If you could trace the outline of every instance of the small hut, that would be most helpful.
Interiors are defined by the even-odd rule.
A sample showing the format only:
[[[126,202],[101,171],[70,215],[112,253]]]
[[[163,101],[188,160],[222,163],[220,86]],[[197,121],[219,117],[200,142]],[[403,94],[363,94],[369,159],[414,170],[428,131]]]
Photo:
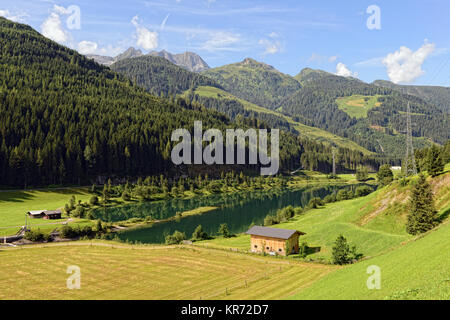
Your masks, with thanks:
[[[44,211],[43,215],[44,214],[43,218],[46,219],[61,219],[61,210],[53,210],[51,211]]]
[[[260,253],[264,252],[273,255],[284,255],[284,256],[295,253],[298,253],[299,247],[299,236],[306,234],[297,230],[273,228],[260,226],[254,226],[245,233],[251,235],[251,251]]]

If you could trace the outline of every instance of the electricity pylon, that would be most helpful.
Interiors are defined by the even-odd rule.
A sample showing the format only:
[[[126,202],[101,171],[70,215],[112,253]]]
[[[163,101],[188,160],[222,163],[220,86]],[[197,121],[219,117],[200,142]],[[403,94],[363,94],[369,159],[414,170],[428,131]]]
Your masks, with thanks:
[[[417,174],[417,169],[416,165],[413,145],[412,140],[412,130],[410,105],[408,101],[406,117],[407,126],[406,131],[406,153],[404,161],[404,172],[406,176],[414,175]]]

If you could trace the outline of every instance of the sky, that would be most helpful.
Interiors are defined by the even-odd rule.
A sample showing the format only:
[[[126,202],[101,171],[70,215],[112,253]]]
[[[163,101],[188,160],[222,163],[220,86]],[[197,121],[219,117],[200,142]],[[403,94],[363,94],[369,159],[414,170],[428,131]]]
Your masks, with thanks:
[[[12,20],[28,24],[47,37],[82,53],[115,56],[132,46],[144,52],[166,50],[172,53],[188,51],[197,53],[212,67],[238,62],[248,57],[269,64],[286,74],[295,75],[305,67],[320,69],[340,75],[356,77],[366,82],[382,79],[401,84],[412,84],[450,86],[450,0],[414,0],[379,1],[351,0],[342,1],[328,0],[315,1],[289,0],[130,0],[126,1],[104,0],[61,1],[57,0],[0,0],[0,15]]]

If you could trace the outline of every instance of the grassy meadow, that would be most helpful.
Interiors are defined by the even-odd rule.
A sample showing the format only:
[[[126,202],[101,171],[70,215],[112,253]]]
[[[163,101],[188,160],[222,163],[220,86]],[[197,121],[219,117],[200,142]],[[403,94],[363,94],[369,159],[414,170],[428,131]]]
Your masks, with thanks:
[[[450,299],[450,251],[448,250],[450,230],[450,224],[446,223],[434,230],[407,243],[396,249],[374,258],[339,269],[313,284],[304,290],[292,296],[291,299],[404,299]],[[373,265],[380,267],[380,289],[368,289],[366,283],[369,276],[366,268]]]
[[[335,135],[327,131],[315,127],[311,127],[295,121],[290,117],[282,114],[276,111],[261,107],[257,105],[236,97],[230,93],[214,87],[204,86],[199,86],[194,93],[202,96],[220,99],[233,99],[239,101],[243,105],[245,109],[261,113],[266,113],[278,116],[288,121],[299,133],[317,141],[323,142],[329,144],[335,144],[341,147],[357,150],[368,155],[373,153],[346,138]]]
[[[312,209],[286,222],[271,226],[275,228],[294,229],[307,233],[300,237],[300,242],[306,241],[308,246],[318,251],[308,255],[306,260],[321,261],[329,261],[331,257],[331,251],[335,240],[339,234],[343,234],[351,244],[356,245],[360,253],[364,254],[365,258],[376,256],[398,247],[403,243],[414,238],[405,232],[405,224],[409,210],[408,204],[410,185],[415,183],[416,178],[412,178],[409,185],[402,187],[398,181],[376,191],[367,196],[328,204],[317,209]],[[450,205],[450,171],[430,180],[435,194],[435,203],[443,220],[447,216]],[[244,251],[249,249],[250,235],[240,234],[230,238],[217,238],[210,240],[199,242],[198,245],[214,248],[231,248]],[[294,254],[290,259],[299,259]]]
[[[134,299],[279,299],[289,297],[338,267],[314,264],[298,263],[282,259],[254,256],[238,253],[189,247],[146,246],[114,244],[96,241],[92,243],[82,242],[28,246],[17,248],[0,249],[0,268],[11,271],[0,273],[0,299]],[[72,265],[80,266],[81,276],[81,290],[70,290],[66,288],[67,267]]]
[[[72,196],[75,196],[77,201],[81,200],[86,203],[92,195],[89,192],[88,188],[63,188],[59,189],[48,189],[24,191],[0,191],[0,236],[10,235],[16,233],[21,226],[25,225],[25,216],[28,211],[39,210],[51,210],[62,209]],[[28,219],[28,224],[32,227],[39,228],[43,231],[47,232],[56,228],[56,224],[60,224],[67,221],[68,217],[61,220]],[[87,223],[87,221],[82,221],[77,221]]]
[[[379,95],[370,96],[358,95],[351,95],[353,96],[342,97],[335,100],[339,108],[340,109],[346,112],[349,116],[354,117],[358,119],[367,117],[367,112],[374,107],[381,105],[378,101]]]

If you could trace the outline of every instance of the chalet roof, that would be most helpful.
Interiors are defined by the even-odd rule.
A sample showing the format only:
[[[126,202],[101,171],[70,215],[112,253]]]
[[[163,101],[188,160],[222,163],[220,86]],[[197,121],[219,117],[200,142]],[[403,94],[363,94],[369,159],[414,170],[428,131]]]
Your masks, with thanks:
[[[48,215],[52,215],[61,214],[61,210],[47,210],[43,212],[45,213],[43,214]]]
[[[253,226],[253,227],[249,229],[246,233],[246,234],[262,236],[273,238],[284,239],[289,239],[292,235],[297,234],[301,235],[306,234],[297,230],[286,229],[274,228],[259,226]]]
[[[46,211],[48,210],[36,210],[34,211],[29,211],[28,214],[33,215],[40,215]]]

